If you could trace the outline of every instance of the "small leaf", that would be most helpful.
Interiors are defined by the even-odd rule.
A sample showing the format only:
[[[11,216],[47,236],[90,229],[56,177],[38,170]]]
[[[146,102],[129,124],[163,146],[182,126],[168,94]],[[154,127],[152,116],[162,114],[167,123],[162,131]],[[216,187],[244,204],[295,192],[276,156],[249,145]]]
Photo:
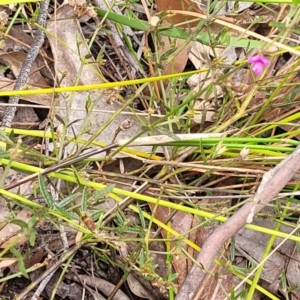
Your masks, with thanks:
[[[102,62],[104,56],[105,48],[105,43],[101,48],[97,56],[96,61],[96,62],[100,63],[98,62]]]
[[[89,113],[92,106],[92,100],[89,94],[88,97],[85,103],[85,108],[87,115]]]
[[[101,214],[97,217],[98,219],[98,220],[95,225],[96,225],[96,229],[99,230],[100,230],[100,227],[101,229],[103,219],[104,213],[103,211],[99,211],[97,212]],[[95,217],[93,213],[92,217]]]
[[[72,202],[77,198],[79,197],[79,196],[78,192],[77,194],[72,194],[68,196],[57,204],[57,206],[62,208],[63,207],[67,206],[68,204]]]
[[[59,115],[55,115],[55,117],[59,122],[65,126],[65,122],[64,121]]]
[[[168,136],[173,139],[177,141],[180,141],[180,139],[177,135],[170,131],[166,129],[162,128],[156,128],[156,130],[160,133]]]
[[[18,259],[18,264],[19,270],[22,274],[24,277],[29,279],[29,277],[26,271],[26,270],[23,258],[20,252],[13,247],[10,250],[13,255]]]
[[[287,29],[286,28],[285,24],[281,22],[271,21],[269,24],[270,27],[273,27],[278,28],[283,30]]]
[[[92,196],[93,197],[95,201],[103,200],[115,187],[115,185],[114,184],[110,184],[108,185],[104,188],[101,190],[95,190],[95,191]]]
[[[169,274],[168,279],[169,281],[173,281],[177,279],[178,278],[178,274],[176,273],[172,273],[174,274]]]
[[[78,220],[78,216],[65,210],[64,210],[58,206],[55,206],[55,208],[61,215],[70,220]]]
[[[174,47],[168,50],[164,53],[161,55],[160,60],[163,61],[168,59],[172,54],[173,53],[178,50],[176,49],[178,48]]]
[[[281,281],[281,283],[283,291],[287,291],[287,280],[286,275],[284,271],[282,271],[280,275]]]
[[[116,214],[116,216],[120,225],[124,225],[124,221],[125,217],[122,211],[118,211]]]
[[[46,184],[45,183],[41,174],[39,172],[38,179],[39,185],[41,193],[45,201],[50,208],[54,207],[53,206],[53,203],[52,196],[48,193]]]
[[[34,228],[32,228],[29,233],[29,237],[28,238],[30,246],[33,247],[35,244],[36,236]]]
[[[140,266],[146,265],[145,264],[145,260],[144,251],[140,251],[139,260],[138,262]]]
[[[10,154],[6,151],[0,151],[0,159],[4,158],[5,159],[9,159],[10,158]]]
[[[100,216],[102,216],[104,212],[101,210],[99,210],[91,214],[91,218],[94,220],[98,220]]]
[[[40,13],[40,7],[37,7],[37,8],[34,13],[32,17],[31,22],[32,24],[37,21],[38,17]]]
[[[142,209],[141,208],[137,203],[137,205],[138,211],[141,223],[142,228],[145,229],[146,229],[146,225],[145,220]]]
[[[88,197],[89,197],[87,193],[87,189],[85,187],[82,194],[81,206],[81,210],[82,212],[86,212],[87,210],[87,205]]]
[[[215,40],[218,44],[223,44],[226,39],[228,35],[227,33],[227,29],[225,28],[224,28],[216,35]]]
[[[21,220],[17,219],[14,219],[9,222],[17,225],[24,229],[27,229],[28,228],[28,224],[25,222]]]
[[[34,216],[31,217],[27,222],[27,224],[29,229],[33,227],[39,220],[39,219],[34,212]]]

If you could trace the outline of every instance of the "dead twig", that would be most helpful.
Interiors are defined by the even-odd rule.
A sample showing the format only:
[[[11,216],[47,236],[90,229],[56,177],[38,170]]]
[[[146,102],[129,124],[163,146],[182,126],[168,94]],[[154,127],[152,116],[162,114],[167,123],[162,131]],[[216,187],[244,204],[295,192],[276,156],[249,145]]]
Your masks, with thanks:
[[[197,258],[198,265],[194,264],[191,270],[176,296],[175,300],[182,300],[180,299],[193,300],[196,294],[208,272],[211,268],[215,258],[226,241],[230,238],[247,223],[251,222],[255,214],[256,214],[264,208],[265,204],[269,203],[282,189],[296,173],[300,168],[300,145],[298,145],[294,152],[277,165],[277,166],[264,174],[262,181],[253,199],[241,208],[230,218],[216,230],[211,234],[204,244],[202,249]],[[199,268],[199,264],[204,268]]]
[[[38,27],[46,28],[46,26],[49,3],[49,0],[43,0],[40,5],[40,11],[37,20],[38,28],[37,26],[37,31],[30,49],[25,59],[18,77],[14,86],[14,90],[21,90],[24,86],[27,80],[29,73],[34,62],[38,54],[40,49],[44,42],[45,35],[44,30]],[[2,127],[11,127],[12,122],[16,112],[17,108],[16,106],[10,106],[6,108],[4,116],[2,120]],[[19,96],[11,96],[9,99],[9,103],[14,105],[18,104],[19,100]]]
[[[80,161],[85,158],[88,158],[101,153],[117,147],[119,145],[116,143],[106,147],[98,149],[95,149],[88,152],[82,154],[76,157],[71,158],[61,162],[55,165],[45,169],[41,172],[32,174],[21,179],[17,181],[7,185],[2,188],[5,190],[9,190],[15,187],[37,178],[40,173],[41,177],[42,175],[46,175],[61,168],[72,165],[73,164]]]

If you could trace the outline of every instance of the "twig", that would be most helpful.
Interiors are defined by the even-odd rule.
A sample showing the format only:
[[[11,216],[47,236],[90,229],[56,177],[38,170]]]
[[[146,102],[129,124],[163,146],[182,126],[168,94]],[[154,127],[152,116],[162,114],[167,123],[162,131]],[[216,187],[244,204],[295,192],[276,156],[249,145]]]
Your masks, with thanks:
[[[97,148],[85,153],[81,154],[80,156],[71,158],[61,162],[53,166],[47,168],[40,172],[35,173],[25,177],[17,181],[3,187],[5,190],[9,190],[15,187],[37,178],[39,174],[41,175],[45,175],[64,167],[69,166],[77,162],[80,162],[82,159],[91,157],[100,153],[105,152],[118,146],[118,144],[117,143],[98,149]]]
[[[264,175],[261,183],[254,197],[253,201],[247,203],[234,214],[230,219],[211,234],[204,244],[202,249],[197,258],[198,265],[194,264],[184,283],[181,287],[175,299],[176,300],[182,300],[180,299],[193,300],[196,294],[208,272],[212,267],[214,259],[218,254],[224,243],[230,238],[249,221],[252,221],[253,216],[263,209],[265,205],[271,201],[276,196],[295,174],[300,168],[300,145],[298,145],[294,152],[287,157],[274,168],[269,171]],[[199,263],[204,268],[202,269],[198,268]]]
[[[46,276],[37,289],[33,295],[31,299],[32,300],[38,300],[40,296],[40,295],[43,291],[47,285],[54,274],[55,270],[54,271]]]
[[[37,31],[31,46],[31,48],[27,54],[15,84],[14,90],[21,90],[24,86],[27,80],[29,73],[34,62],[38,54],[40,49],[44,42],[45,34],[43,30],[37,27]],[[37,19],[37,24],[41,27],[45,28],[46,26],[47,16],[48,12],[49,0],[41,1],[40,8],[40,12]],[[4,116],[2,120],[2,127],[11,127],[12,122],[16,112],[17,108],[16,106],[11,106],[6,108]],[[11,96],[9,99],[9,103],[14,105],[18,104],[20,96]]]

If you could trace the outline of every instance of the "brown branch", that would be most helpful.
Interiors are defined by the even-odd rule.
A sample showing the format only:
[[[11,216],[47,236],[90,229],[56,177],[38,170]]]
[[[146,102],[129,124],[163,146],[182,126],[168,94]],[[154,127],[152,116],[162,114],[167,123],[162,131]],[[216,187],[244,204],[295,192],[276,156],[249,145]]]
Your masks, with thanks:
[[[19,74],[15,83],[14,90],[21,90],[25,85],[32,66],[38,54],[40,49],[44,42],[45,34],[42,28],[37,27],[36,34],[32,43],[31,48],[27,54]],[[37,24],[45,29],[47,22],[47,17],[49,4],[49,0],[43,0],[40,5],[40,11],[37,20]],[[16,112],[17,108],[16,106],[8,106],[5,111],[4,116],[2,120],[2,127],[11,127],[12,122]],[[20,96],[11,96],[9,99],[9,104],[17,105],[19,101]]]
[[[175,299],[176,300],[193,300],[203,281],[207,274],[208,270],[212,268],[214,260],[217,256],[225,242],[230,238],[247,223],[252,222],[253,216],[263,209],[264,205],[268,203],[276,197],[276,196],[295,174],[300,168],[300,144],[292,153],[275,167],[269,171],[264,175],[261,183],[253,199],[241,208],[230,218],[216,230],[211,234],[204,244],[202,249],[197,258],[197,262],[204,268],[202,269],[195,264],[194,264],[186,279],[180,289]]]

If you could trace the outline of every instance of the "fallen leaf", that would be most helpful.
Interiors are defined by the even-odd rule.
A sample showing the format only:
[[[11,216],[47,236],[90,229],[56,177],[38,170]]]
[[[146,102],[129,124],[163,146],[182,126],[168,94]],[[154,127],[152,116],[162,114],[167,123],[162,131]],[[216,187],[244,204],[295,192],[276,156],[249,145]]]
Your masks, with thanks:
[[[191,216],[193,215],[179,211],[171,218],[171,228],[179,233],[183,233],[187,231],[191,228],[192,221],[193,217]],[[187,258],[184,254],[176,254],[173,259],[172,264],[175,270],[178,275],[178,282],[179,286],[182,284],[186,277],[188,271]],[[155,217],[162,222],[166,223],[168,219],[171,212],[167,207],[159,206],[155,207],[153,204],[149,204],[152,211],[155,212]],[[188,247],[186,243],[181,243],[181,247],[187,251]],[[162,230],[162,236],[167,239],[167,234],[165,230]],[[176,243],[171,243],[171,248],[177,248]]]
[[[251,231],[253,230],[243,228],[236,234],[235,239],[235,243],[239,252],[243,253],[249,260],[255,263],[259,263],[264,252],[269,239],[269,236],[263,233],[257,232]],[[295,245],[295,242],[288,240],[283,243],[279,249],[281,252],[277,251],[266,261],[260,278],[271,284],[276,281],[285,267],[289,257],[291,256]],[[275,228],[275,222],[267,219],[256,217],[252,224],[260,226],[266,228]],[[280,229],[281,233],[282,232],[290,233],[292,229],[288,226],[282,225]],[[283,240],[277,237],[273,245],[275,247]]]
[[[199,8],[196,2],[194,2],[187,0],[156,0],[155,2],[159,11],[161,12],[164,11],[175,10],[192,11],[196,12],[203,13]],[[197,25],[199,21],[197,18],[189,16],[185,16],[180,14],[176,14],[165,19],[172,24],[176,24],[185,22],[188,20],[196,20],[197,21],[187,24],[179,26],[185,28],[188,27],[186,26],[193,27]]]
[[[17,260],[16,259],[12,259],[6,258],[0,261],[0,269],[2,269],[13,265],[17,263]]]
[[[4,228],[0,230],[0,248],[6,248],[10,243],[12,241],[18,236],[17,244],[19,245],[23,245],[27,241],[27,237],[23,234],[18,235],[21,229],[21,227],[20,226],[13,223],[8,223]],[[21,210],[23,211],[19,212],[16,218],[18,220],[20,220],[27,223],[30,219],[32,215],[32,211]],[[0,223],[5,221],[4,220],[5,215],[4,217],[1,213],[0,216]]]
[[[9,67],[13,73],[16,78],[19,74],[21,69],[24,61],[26,57],[26,53],[18,51],[12,52],[7,53],[1,50],[0,51],[0,62],[4,65]],[[44,66],[40,60],[36,60],[33,64],[30,75],[26,84],[26,88],[31,89],[45,88],[49,87],[48,82],[44,79],[39,70]],[[22,96],[21,98],[30,102],[33,102],[38,104],[50,106],[52,100],[52,96],[48,94],[44,95],[38,95]],[[13,90],[14,85],[15,81],[2,76],[0,78],[0,89],[3,91],[9,91]]]
[[[146,289],[144,287],[135,277],[135,276],[130,273],[128,277],[127,278],[127,282],[130,289],[133,294],[139,297],[144,298],[151,300],[155,300],[149,291]]]
[[[67,128],[67,135],[87,140],[92,139],[110,144],[115,133],[123,122],[129,119],[132,123],[131,127],[118,133],[118,139],[123,138],[131,138],[141,132],[141,126],[140,121],[134,116],[130,116],[120,113],[117,117],[113,117],[113,113],[119,110],[126,111],[128,110],[115,100],[119,90],[106,90],[71,93],[66,93],[60,96],[60,108],[57,113],[66,125],[73,124]],[[59,7],[56,13],[56,22],[50,22],[47,28],[48,33],[48,37],[54,57],[56,73],[60,76],[62,86],[73,86],[77,84],[84,85],[102,83],[102,77],[95,61],[90,54],[88,47],[83,36],[79,22],[73,16],[73,8],[66,4]],[[71,143],[66,147],[67,153],[72,153],[77,146],[77,143]],[[151,152],[151,147],[138,147],[139,151]],[[89,107],[87,110],[87,102],[90,102]],[[93,137],[96,133],[97,137]]]

